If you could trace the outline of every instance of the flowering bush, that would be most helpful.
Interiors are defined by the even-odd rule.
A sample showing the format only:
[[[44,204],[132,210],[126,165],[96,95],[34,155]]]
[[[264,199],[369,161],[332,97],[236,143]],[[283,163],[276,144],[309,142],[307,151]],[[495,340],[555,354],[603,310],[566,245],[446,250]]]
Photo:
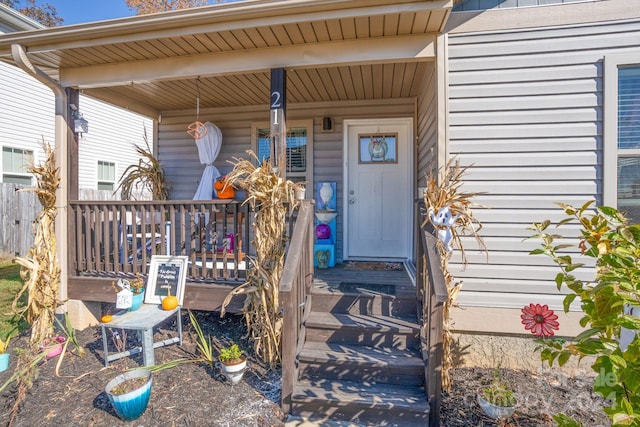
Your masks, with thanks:
[[[573,356],[596,356],[592,368],[598,374],[594,383],[594,390],[610,401],[612,406],[604,409],[614,426],[640,426],[640,338],[637,334],[629,345],[622,348],[618,340],[623,327],[633,331],[640,331],[640,319],[624,310],[626,306],[640,307],[640,224],[629,225],[623,214],[611,207],[597,207],[595,213],[588,211],[593,202],[589,202],[578,208],[564,204],[560,205],[568,217],[561,221],[558,226],[577,221],[580,226],[581,239],[577,246],[581,255],[595,259],[595,276],[593,281],[582,280],[573,274],[584,264],[574,262],[571,256],[560,251],[574,245],[554,244],[560,235],[548,233],[549,221],[533,224],[534,236],[542,240],[541,248],[534,250],[531,254],[543,254],[551,258],[560,269],[555,279],[559,291],[564,283],[570,291],[564,300],[564,311],[568,311],[571,304],[577,299],[584,314],[579,324],[587,329],[570,342],[555,340],[541,340],[546,347],[540,356],[551,364],[556,360],[561,366]],[[534,310],[529,306],[526,316],[532,331],[552,332],[543,325],[550,326],[554,319]],[[579,426],[577,422],[564,415],[554,416],[560,426]]]

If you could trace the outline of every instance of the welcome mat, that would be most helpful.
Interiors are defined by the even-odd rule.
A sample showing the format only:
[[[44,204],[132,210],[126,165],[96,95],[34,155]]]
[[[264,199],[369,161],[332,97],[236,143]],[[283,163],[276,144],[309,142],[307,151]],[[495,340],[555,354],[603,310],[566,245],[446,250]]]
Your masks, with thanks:
[[[396,262],[365,261],[348,261],[345,265],[344,269],[357,270],[382,271],[402,271],[404,268],[402,263]]]
[[[395,286],[391,285],[377,284],[359,283],[341,282],[336,289],[342,292],[373,292],[381,294],[391,295],[395,295],[396,290]]]

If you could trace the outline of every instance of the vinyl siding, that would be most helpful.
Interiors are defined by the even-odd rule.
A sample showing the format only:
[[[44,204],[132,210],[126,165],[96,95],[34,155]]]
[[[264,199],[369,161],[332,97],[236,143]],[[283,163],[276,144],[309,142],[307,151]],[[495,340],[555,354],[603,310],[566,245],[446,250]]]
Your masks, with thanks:
[[[468,263],[464,269],[459,254],[454,255],[450,264],[454,275],[465,283],[459,298],[460,305],[517,308],[532,302],[546,303],[560,309],[563,296],[558,292],[553,279],[558,271],[544,256],[532,256],[527,253],[539,245],[537,241],[524,239],[531,235],[530,223],[547,219],[557,221],[565,217],[554,202],[565,202],[577,205],[594,199],[600,204],[603,199],[603,59],[606,54],[637,51],[640,38],[640,20],[514,31],[494,31],[449,35],[449,152],[469,168],[462,191],[485,192],[475,200],[489,209],[474,209],[474,215],[485,225],[481,232],[489,250],[488,260],[471,239],[465,239]],[[567,227],[562,231],[570,237],[578,235],[577,227]],[[586,269],[579,275],[586,280],[592,276],[592,270]]]
[[[405,117],[413,117],[415,101],[410,98],[384,101],[353,102],[306,104],[291,104],[287,106],[287,120],[313,120],[314,125],[313,134],[313,189],[318,181],[335,181],[337,185],[337,231],[336,260],[341,262],[343,251],[343,221],[344,217],[343,192],[343,120],[351,119]],[[171,187],[170,199],[191,200],[198,186],[204,166],[200,164],[195,141],[186,133],[187,125],[195,120],[195,114],[182,112],[165,112],[159,127],[159,142],[158,155],[165,168]],[[248,158],[246,151],[251,149],[251,122],[269,122],[269,105],[249,107],[201,110],[199,120],[203,122],[210,121],[220,128],[222,133],[222,146],[215,165],[222,174],[228,173],[234,167],[229,162],[236,158]],[[335,129],[331,132],[322,132],[322,117],[332,117]],[[313,197],[313,192],[307,191],[307,197]]]
[[[79,144],[79,188],[97,189],[97,160],[109,161],[116,163],[116,178],[119,178],[128,165],[135,163],[139,160],[132,143],[143,145],[143,134],[146,126],[150,144],[153,140],[153,120],[82,95],[80,95],[80,110],[89,123],[89,132],[81,137]],[[15,66],[0,62],[0,103],[2,110],[0,117],[0,146],[12,147],[33,151],[36,164],[44,159],[42,144],[43,140],[53,146],[55,134],[54,96],[51,90]],[[2,165],[0,161],[0,181],[2,178]]]
[[[437,77],[435,63],[430,63],[427,74],[423,81],[419,91],[419,96],[417,100],[417,142],[418,146],[417,153],[417,173],[418,187],[425,187],[427,178],[431,172],[437,172],[437,160],[438,156],[437,123],[438,116],[437,111]]]

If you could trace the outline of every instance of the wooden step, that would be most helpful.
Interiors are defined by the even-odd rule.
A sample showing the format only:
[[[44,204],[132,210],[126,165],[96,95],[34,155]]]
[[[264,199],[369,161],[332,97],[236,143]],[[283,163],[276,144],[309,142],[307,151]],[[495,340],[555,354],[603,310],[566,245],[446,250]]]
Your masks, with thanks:
[[[313,289],[313,310],[326,312],[394,316],[401,316],[416,315],[417,306],[415,293],[410,293],[404,292],[403,294],[391,295],[364,290],[360,292],[345,292],[333,289],[323,288]]]
[[[418,386],[404,386],[322,379],[323,380],[300,380],[295,388],[292,397],[292,414],[313,419],[322,419],[343,420],[358,423],[372,423],[376,425],[427,426],[429,414],[429,405],[423,388]]]
[[[380,348],[352,345],[307,341],[304,346],[299,356],[300,379],[315,379],[319,378],[358,381],[367,381],[371,383],[386,383],[391,384],[420,386],[424,384],[424,363],[418,351],[400,350],[393,348]]]
[[[419,325],[412,319],[387,316],[373,316],[319,312],[313,311],[306,322],[306,340],[310,341],[349,344],[356,344],[380,348],[415,349],[419,348]]]

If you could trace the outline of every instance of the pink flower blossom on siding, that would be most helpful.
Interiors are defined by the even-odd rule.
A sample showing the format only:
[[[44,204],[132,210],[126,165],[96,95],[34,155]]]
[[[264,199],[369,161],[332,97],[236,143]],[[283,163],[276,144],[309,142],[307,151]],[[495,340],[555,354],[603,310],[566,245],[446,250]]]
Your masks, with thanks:
[[[550,337],[554,335],[554,330],[559,330],[558,316],[554,314],[554,311],[549,309],[547,305],[535,304],[529,304],[529,306],[525,306],[522,310],[521,318],[526,330],[530,330],[531,332],[539,337]]]

